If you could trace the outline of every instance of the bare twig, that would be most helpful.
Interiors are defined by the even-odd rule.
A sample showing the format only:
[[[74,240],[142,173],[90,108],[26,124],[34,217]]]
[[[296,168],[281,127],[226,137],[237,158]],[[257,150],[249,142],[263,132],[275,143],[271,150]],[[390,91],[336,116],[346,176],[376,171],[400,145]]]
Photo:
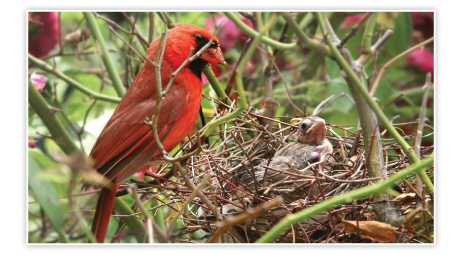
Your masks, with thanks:
[[[192,200],[196,197],[200,190],[204,187],[208,180],[210,180],[211,176],[210,174],[206,174],[201,182],[192,192],[188,198],[182,205],[181,210],[179,207],[179,210],[174,219],[172,220],[167,232],[168,237],[172,232],[173,228],[175,225],[175,223],[178,219],[181,214],[187,207]]]
[[[424,93],[422,100],[419,119],[418,126],[418,128],[416,132],[415,143],[415,151],[416,155],[420,160],[421,156],[420,154],[421,148],[421,143],[426,115],[427,101],[429,90],[431,83],[431,73],[427,73],[426,80],[425,84],[423,88],[425,90]],[[416,175],[417,180],[416,187],[418,193],[423,195],[421,196],[424,197],[423,193],[422,185],[422,181],[418,175]],[[421,203],[417,201],[417,205],[421,205]]]
[[[372,97],[374,95],[378,87],[380,80],[384,73],[387,68],[399,59],[403,57],[416,49],[420,48],[432,42],[433,42],[434,38],[433,36],[425,41],[414,46],[408,49],[392,59],[382,66],[379,72],[369,93]]]
[[[143,213],[146,219],[147,223],[148,233],[149,239],[149,243],[154,243],[154,239],[153,232],[154,232],[159,236],[162,241],[162,242],[167,243],[168,241],[168,236],[155,224],[154,223],[149,213],[146,209],[139,197],[137,196],[136,189],[136,184],[131,184],[128,189],[128,191],[134,200],[138,207]]]
[[[109,25],[106,26],[110,29],[108,30],[110,30],[120,39],[136,54],[139,58],[141,60],[144,58],[139,54],[138,53],[126,40],[122,37]]]
[[[284,200],[280,197],[278,197],[268,202],[261,205],[261,206],[248,209],[247,212],[242,213],[238,215],[231,217],[224,221],[218,223],[218,227],[215,231],[210,237],[207,241],[207,243],[213,243],[228,229],[237,224],[245,221],[250,218],[254,217],[273,207],[279,203],[280,203]]]
[[[358,30],[363,26],[373,13],[374,12],[368,12],[359,20],[357,24],[352,27],[351,28],[351,32],[347,34],[344,38],[340,43],[341,46],[344,46],[349,39],[353,36],[355,36]]]

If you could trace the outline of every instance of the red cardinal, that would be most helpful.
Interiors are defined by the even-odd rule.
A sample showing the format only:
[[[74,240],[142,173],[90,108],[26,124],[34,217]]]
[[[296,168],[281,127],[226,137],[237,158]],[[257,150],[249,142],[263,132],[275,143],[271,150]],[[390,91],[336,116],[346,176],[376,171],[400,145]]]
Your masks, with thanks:
[[[149,126],[145,124],[146,117],[152,118],[156,104],[156,95],[154,72],[154,67],[146,60],[145,63],[98,138],[90,154],[95,169],[115,184],[112,189],[104,186],[99,197],[93,222],[92,229],[98,242],[104,242],[105,237],[117,189],[122,182],[160,155]],[[183,140],[195,123],[200,107],[202,90],[201,73],[207,63],[226,65],[216,36],[213,43],[201,56],[181,70],[176,77],[170,90],[162,102],[161,110],[158,120],[158,134],[166,151],[171,151]],[[189,24],[178,24],[175,28],[168,30],[165,51],[161,67],[162,88],[165,89],[173,72],[177,70],[188,57],[191,47],[195,48],[194,53],[201,49],[210,39],[214,35],[203,29]],[[160,39],[159,36],[151,45],[145,53],[152,61],[155,57]]]

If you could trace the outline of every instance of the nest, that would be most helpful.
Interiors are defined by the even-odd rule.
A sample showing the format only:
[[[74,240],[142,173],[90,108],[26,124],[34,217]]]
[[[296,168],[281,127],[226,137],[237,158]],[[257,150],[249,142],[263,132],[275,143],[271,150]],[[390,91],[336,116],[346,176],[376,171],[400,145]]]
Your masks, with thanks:
[[[255,215],[246,216],[245,220],[226,226],[220,237],[222,242],[235,243],[253,243],[285,216],[312,206],[322,201],[371,184],[376,179],[368,177],[367,168],[368,160],[360,132],[352,132],[348,127],[334,126],[344,130],[344,137],[335,133],[329,124],[326,138],[333,144],[334,152],[324,156],[322,161],[311,165],[303,172],[288,164],[284,171],[288,176],[275,184],[265,180],[257,182],[244,182],[241,177],[271,160],[275,152],[293,141],[297,126],[275,120],[272,132],[260,125],[256,116],[248,112],[243,114],[243,118],[236,118],[219,126],[220,131],[210,135],[214,140],[209,141],[208,147],[214,150],[200,152],[182,163],[190,180],[197,186],[208,173],[212,176],[202,190],[204,195],[212,202],[222,218],[221,223],[278,197],[282,197],[282,202]],[[333,229],[344,220],[374,220],[378,219],[372,208],[374,201],[373,196],[355,201],[347,205],[339,205],[328,212],[321,213],[295,225],[280,235],[276,242],[304,243],[327,242],[372,242],[368,239],[364,239]],[[206,242],[220,225],[213,213],[197,196],[191,202],[180,218],[183,226],[175,231],[174,242]],[[180,208],[171,201],[177,203],[186,201],[193,192],[184,185],[184,181],[175,169],[171,169],[175,176],[169,179],[160,177],[172,167],[165,165],[160,168],[160,174],[151,175],[155,179],[147,183],[137,182],[140,186],[158,187],[156,192],[147,192],[158,199],[161,194],[165,199],[158,201],[176,211]],[[390,139],[390,142],[383,142],[384,163],[389,175],[406,168],[410,161],[400,150],[399,145]],[[176,154],[190,151],[197,137],[193,135]],[[401,182],[394,188],[402,193],[413,192],[406,183]],[[394,204],[398,211],[403,212],[414,205],[411,200],[408,204]],[[422,154],[431,153],[434,146],[422,148]],[[405,139],[412,139],[414,135],[407,135]],[[409,233],[408,238],[416,237]],[[412,183],[414,177],[407,180]]]

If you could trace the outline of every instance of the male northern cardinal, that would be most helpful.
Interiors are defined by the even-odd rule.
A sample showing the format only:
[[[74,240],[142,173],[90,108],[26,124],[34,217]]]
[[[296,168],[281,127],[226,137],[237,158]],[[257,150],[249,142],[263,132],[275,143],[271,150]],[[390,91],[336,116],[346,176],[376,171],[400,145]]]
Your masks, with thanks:
[[[143,66],[98,138],[90,154],[94,168],[112,182],[112,186],[103,187],[97,204],[92,230],[98,242],[103,242],[105,237],[117,189],[121,183],[151,161],[159,159],[160,153],[155,143],[151,129],[145,122],[146,117],[152,118],[156,104],[156,95],[154,69],[150,62],[145,61]],[[166,151],[171,151],[183,140],[195,123],[200,107],[202,90],[201,73],[207,63],[226,65],[217,37],[214,37],[212,45],[197,59],[189,64],[178,73],[169,92],[162,100],[161,110],[158,120],[158,130],[159,137]],[[183,24],[176,24],[176,27],[168,31],[164,56],[161,65],[161,72],[162,88],[165,89],[172,75],[188,57],[191,47],[197,52],[208,42],[213,35],[208,31],[193,25]],[[160,39],[159,36],[147,50],[146,55],[149,59],[154,60]]]
[[[283,173],[285,171],[297,174],[310,174],[310,171],[304,172],[300,171],[309,165],[320,161],[325,154],[334,152],[331,143],[325,137],[326,128],[324,119],[317,117],[309,117],[300,122],[297,135],[296,140],[276,152],[269,164],[267,160],[263,160],[260,165],[255,167],[255,179],[262,184],[263,187],[284,180],[288,183],[281,183],[278,189],[284,189],[288,192],[279,193],[285,198],[286,202],[290,202],[299,198],[306,196],[306,188],[300,189],[293,189],[307,181],[301,178]],[[253,176],[248,173],[241,175],[241,180],[249,184],[250,187],[253,187]],[[313,195],[319,192],[316,188],[314,188]]]

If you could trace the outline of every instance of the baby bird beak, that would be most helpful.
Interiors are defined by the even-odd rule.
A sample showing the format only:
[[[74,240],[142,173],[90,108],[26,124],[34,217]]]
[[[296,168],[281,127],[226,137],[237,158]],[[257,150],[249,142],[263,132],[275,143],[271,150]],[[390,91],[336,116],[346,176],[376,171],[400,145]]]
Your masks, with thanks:
[[[306,134],[309,138],[309,139],[308,143],[313,144],[318,144],[322,142],[325,138],[325,133],[327,129],[325,125],[325,121],[323,119],[319,118],[317,118],[314,122],[310,129],[306,132]]]

